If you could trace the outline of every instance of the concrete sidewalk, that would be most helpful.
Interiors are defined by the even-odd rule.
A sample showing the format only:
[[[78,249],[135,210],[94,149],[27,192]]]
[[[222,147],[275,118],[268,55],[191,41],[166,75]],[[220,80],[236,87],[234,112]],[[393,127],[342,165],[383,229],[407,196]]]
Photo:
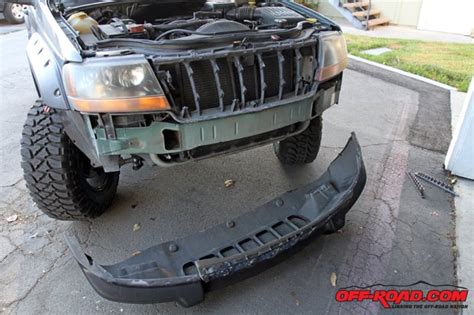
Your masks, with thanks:
[[[474,44],[474,38],[467,36],[455,34],[430,31],[419,30],[415,28],[404,26],[391,25],[387,26],[379,27],[369,31],[360,30],[351,25],[348,21],[342,18],[330,18],[332,19],[341,26],[344,33],[372,37],[419,40],[427,41],[448,42],[453,43]]]

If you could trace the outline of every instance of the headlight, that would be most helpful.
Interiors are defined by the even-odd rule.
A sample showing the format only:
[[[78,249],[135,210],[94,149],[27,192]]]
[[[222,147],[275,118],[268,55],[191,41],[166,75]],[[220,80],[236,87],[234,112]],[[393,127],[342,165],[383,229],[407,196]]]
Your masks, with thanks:
[[[170,108],[169,104],[148,62],[142,56],[128,56],[126,57],[118,57],[96,58],[88,60],[81,64],[70,63],[64,66],[63,73],[68,98],[75,109],[84,112],[125,112],[166,110]]]
[[[346,42],[342,34],[338,33],[333,33],[321,37],[320,43],[319,54],[319,68],[317,74],[317,81],[325,81],[339,74],[347,67],[348,63],[348,59]]]

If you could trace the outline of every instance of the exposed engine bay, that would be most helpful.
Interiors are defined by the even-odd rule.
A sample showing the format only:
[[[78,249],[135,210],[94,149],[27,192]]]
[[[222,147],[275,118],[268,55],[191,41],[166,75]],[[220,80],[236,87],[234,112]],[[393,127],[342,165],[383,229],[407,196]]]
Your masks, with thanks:
[[[218,44],[234,40],[256,41],[267,40],[277,41],[289,38],[297,38],[301,36],[304,29],[323,30],[329,28],[314,19],[309,19],[278,2],[270,1],[203,1],[198,1],[172,1],[99,3],[83,6],[69,8],[65,15],[68,21],[79,34],[85,46],[94,47],[98,42],[122,39],[137,39],[153,41],[164,46],[171,45],[197,46],[201,45]]]

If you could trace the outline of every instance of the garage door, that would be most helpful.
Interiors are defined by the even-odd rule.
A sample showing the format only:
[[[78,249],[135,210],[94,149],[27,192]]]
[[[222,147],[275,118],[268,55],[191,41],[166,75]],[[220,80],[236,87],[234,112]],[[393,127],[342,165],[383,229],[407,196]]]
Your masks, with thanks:
[[[417,29],[461,34],[466,35],[470,35],[474,27],[474,21],[473,17],[474,7],[474,0],[424,0],[423,2]]]

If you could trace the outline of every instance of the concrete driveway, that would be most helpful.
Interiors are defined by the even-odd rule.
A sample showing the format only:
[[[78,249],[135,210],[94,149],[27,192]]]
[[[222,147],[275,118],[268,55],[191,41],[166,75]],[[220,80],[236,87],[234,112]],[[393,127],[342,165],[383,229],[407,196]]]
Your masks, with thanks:
[[[338,287],[379,283],[394,284],[409,284],[421,279],[436,284],[456,284],[452,238],[454,233],[452,200],[448,195],[428,187],[426,200],[420,199],[405,173],[407,169],[416,169],[443,178],[442,163],[450,136],[449,92],[428,85],[389,77],[378,79],[363,73],[364,69],[346,71],[341,102],[325,114],[323,144],[319,159],[311,165],[298,168],[283,167],[274,156],[271,146],[169,169],[145,168],[135,173],[130,167],[123,168],[117,199],[109,212],[93,222],[69,223],[53,221],[41,213],[28,197],[20,168],[19,144],[22,126],[27,110],[36,97],[24,52],[27,34],[25,30],[0,35],[0,145],[1,149],[0,206],[0,311],[22,314],[39,313],[139,313],[174,312],[205,313],[335,313],[347,311],[376,313],[381,310],[377,304],[338,304],[334,297]],[[309,182],[321,175],[346,142],[351,131],[355,131],[361,143],[368,172],[368,184],[361,198],[348,215],[347,225],[341,233],[320,237],[298,254],[279,265],[255,277],[220,291],[210,293],[202,304],[186,310],[171,303],[156,305],[128,305],[109,302],[98,296],[89,285],[64,244],[63,231],[71,227],[75,229],[88,252],[101,263],[114,263],[154,244],[195,232],[248,211],[288,190]],[[223,182],[228,179],[236,180],[234,188],[225,188]],[[336,287],[331,286],[331,273],[338,275]],[[8,223],[6,218],[14,214],[19,216],[15,222]],[[142,228],[134,232],[133,227],[138,222]]]

